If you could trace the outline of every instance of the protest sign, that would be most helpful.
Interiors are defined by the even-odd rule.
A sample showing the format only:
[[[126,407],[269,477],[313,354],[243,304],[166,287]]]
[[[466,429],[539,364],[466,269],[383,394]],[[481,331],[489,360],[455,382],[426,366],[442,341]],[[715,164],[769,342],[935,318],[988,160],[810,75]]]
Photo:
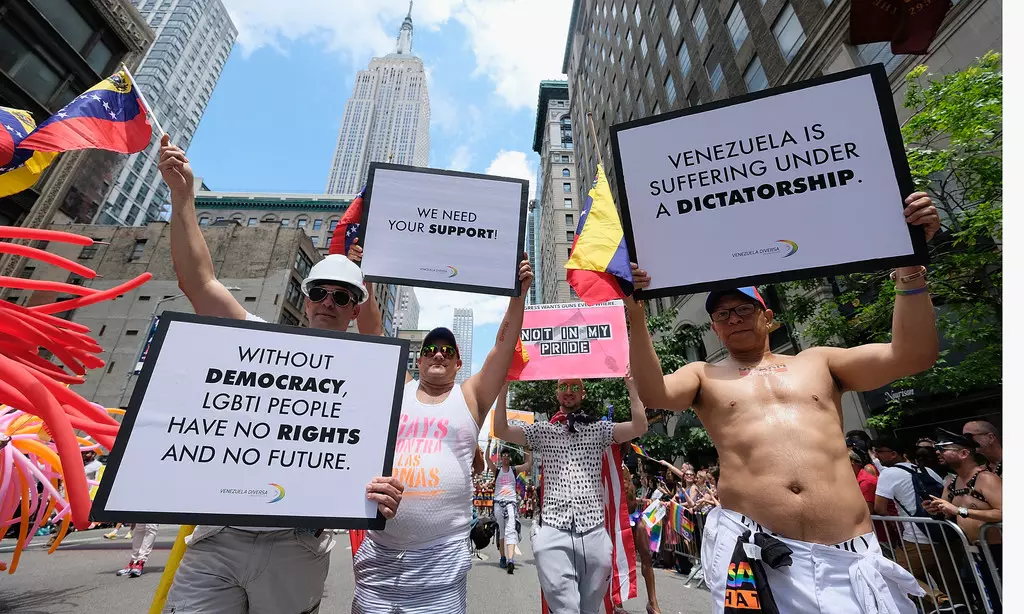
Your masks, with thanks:
[[[521,339],[529,355],[529,360],[518,379],[522,381],[535,380],[553,380],[567,378],[597,378],[624,377],[628,361],[628,340],[622,301],[613,301],[589,307],[583,303],[530,305],[525,308]]]
[[[459,172],[380,163],[371,163],[365,192],[360,242],[364,249],[361,267],[368,281],[512,296],[519,296],[518,264],[523,258],[529,181],[525,180]]]
[[[924,263],[928,256],[922,229],[909,227],[903,215],[904,199],[913,189],[888,80],[879,64],[613,126],[612,143],[625,235],[631,258],[651,275],[651,286],[637,296],[647,298]]]
[[[287,326],[164,312],[106,468],[93,508],[94,519],[108,521],[272,527],[344,528],[384,528],[384,519],[365,495],[365,487],[374,477],[391,473],[405,378],[409,341]]]

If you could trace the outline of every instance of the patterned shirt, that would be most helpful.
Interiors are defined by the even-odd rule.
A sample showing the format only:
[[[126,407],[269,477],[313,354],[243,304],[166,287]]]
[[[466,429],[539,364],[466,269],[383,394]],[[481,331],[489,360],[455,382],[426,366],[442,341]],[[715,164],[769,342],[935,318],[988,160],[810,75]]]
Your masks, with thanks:
[[[543,465],[543,499],[541,513],[542,523],[558,529],[582,533],[602,525],[604,521],[604,492],[601,479],[602,457],[605,448],[614,442],[612,432],[614,423],[610,421],[599,421],[577,426],[577,433],[570,433],[565,423],[540,422],[523,426],[528,446],[541,454]]]

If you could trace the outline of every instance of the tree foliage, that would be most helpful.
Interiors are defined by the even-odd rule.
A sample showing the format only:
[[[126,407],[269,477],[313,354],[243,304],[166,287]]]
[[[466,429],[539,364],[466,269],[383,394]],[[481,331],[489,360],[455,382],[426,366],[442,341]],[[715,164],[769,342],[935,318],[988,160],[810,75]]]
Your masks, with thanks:
[[[904,106],[915,111],[901,128],[915,188],[930,193],[940,213],[943,228],[930,244],[929,287],[936,308],[938,327],[944,348],[936,365],[924,373],[896,382],[897,387],[911,387],[925,392],[958,394],[1001,385],[1002,343],[1002,77],[999,54],[989,53],[967,68],[935,79],[922,64],[908,74]],[[864,343],[890,341],[895,292],[886,272],[803,281],[778,287],[788,309],[781,319],[807,325],[803,336],[814,345],[838,345],[848,347]],[[888,410],[869,419],[869,425],[884,429],[898,425],[907,400],[891,402]]]

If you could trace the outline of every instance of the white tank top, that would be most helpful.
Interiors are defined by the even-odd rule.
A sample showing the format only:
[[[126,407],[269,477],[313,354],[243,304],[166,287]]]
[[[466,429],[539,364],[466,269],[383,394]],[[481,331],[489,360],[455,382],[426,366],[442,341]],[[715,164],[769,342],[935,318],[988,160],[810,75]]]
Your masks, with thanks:
[[[387,521],[384,531],[369,531],[370,538],[384,547],[405,550],[420,549],[459,538],[469,538],[473,493],[471,468],[480,429],[469,410],[460,385],[455,386],[443,402],[433,405],[421,403],[416,395],[420,383],[414,379],[405,387],[396,448],[393,474],[406,486],[396,518]]]
[[[507,470],[499,469],[497,474],[494,500],[499,501],[516,501],[517,497],[514,471],[511,467]]]

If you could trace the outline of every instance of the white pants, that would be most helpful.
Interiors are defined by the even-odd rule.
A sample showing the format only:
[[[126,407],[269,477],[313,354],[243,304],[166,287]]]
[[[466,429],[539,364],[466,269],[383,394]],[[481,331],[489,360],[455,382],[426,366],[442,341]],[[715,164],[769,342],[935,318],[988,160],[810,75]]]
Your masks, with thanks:
[[[493,511],[496,522],[498,526],[498,538],[504,540],[505,546],[519,544],[519,536],[516,527],[516,523],[518,516],[517,504],[513,501],[495,501]]]
[[[773,569],[766,564],[762,564],[780,614],[915,614],[917,609],[907,594],[922,595],[921,588],[909,572],[883,556],[874,533],[869,533],[832,546],[789,539],[773,535],[792,549],[792,565]],[[705,579],[712,595],[712,611],[717,614],[723,613],[727,596],[729,568],[738,537],[748,530],[770,533],[767,529],[736,512],[718,507],[708,514],[704,530],[701,557],[705,572]],[[732,589],[729,596],[734,597],[737,591]]]
[[[581,535],[542,525],[533,535],[531,542],[543,596],[548,605],[550,614],[602,614],[605,595],[609,592],[612,563],[612,543],[603,524]]]
[[[159,524],[136,524],[132,526],[132,560],[142,562],[146,562],[151,553],[158,533]]]

